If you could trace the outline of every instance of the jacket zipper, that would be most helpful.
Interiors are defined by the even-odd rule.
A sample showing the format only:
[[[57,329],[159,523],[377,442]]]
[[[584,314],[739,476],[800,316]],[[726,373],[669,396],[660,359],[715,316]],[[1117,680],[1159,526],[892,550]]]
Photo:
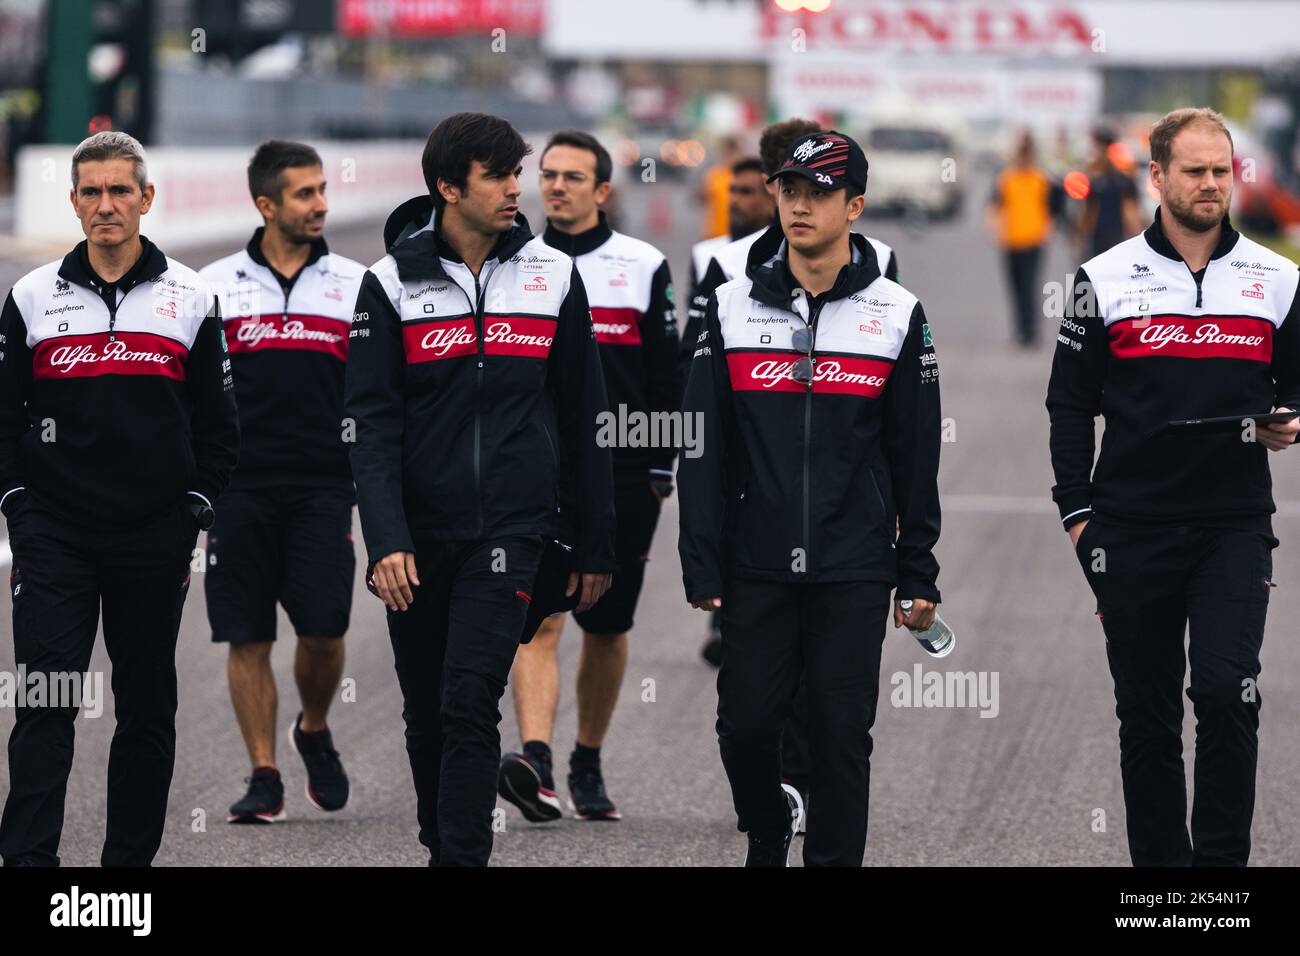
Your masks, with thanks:
[[[480,288],[479,278],[476,273],[474,277],[476,301],[475,310],[475,317],[478,357],[476,375],[475,413],[474,426],[474,450],[473,457],[476,510],[476,534],[481,536],[484,529],[484,518],[482,500],[481,475],[481,401],[485,350],[483,322],[483,307],[486,288],[486,279]]]
[[[1202,283],[1208,267],[1208,261],[1206,265],[1200,272],[1192,272],[1192,276],[1196,287],[1196,293],[1195,308],[1202,308]]]
[[[803,519],[804,571],[811,574],[810,499],[811,420],[813,391],[815,375],[815,344],[816,324],[821,308],[821,304],[819,300],[809,313],[808,325],[812,342],[809,354],[810,364],[810,377],[805,393],[803,474]]]
[[[471,299],[469,295],[458,282],[453,282],[465,295],[475,322],[478,358],[477,362],[475,396],[473,464],[474,478],[474,492],[476,515],[476,534],[481,536],[484,526],[481,481],[481,399],[484,363],[483,318],[481,313],[486,290],[486,280],[481,288],[478,276],[472,273],[475,289],[475,298]]]

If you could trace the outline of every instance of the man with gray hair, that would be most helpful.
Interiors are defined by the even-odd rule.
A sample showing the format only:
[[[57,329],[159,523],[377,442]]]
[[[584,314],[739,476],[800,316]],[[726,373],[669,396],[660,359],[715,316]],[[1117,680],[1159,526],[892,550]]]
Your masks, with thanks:
[[[140,143],[122,132],[104,132],[86,139],[73,153],[71,202],[86,237],[67,256],[35,270],[15,283],[0,314],[0,510],[7,520],[11,544],[14,656],[30,682],[88,670],[101,609],[117,718],[108,764],[107,829],[101,864],[149,866],[160,845],[174,760],[177,695],[175,648],[197,532],[213,522],[212,502],[225,486],[237,460],[239,439],[233,386],[217,302],[201,278],[140,235],[138,224],[155,199]],[[6,865],[57,865],[78,701],[20,705],[9,743],[9,792],[0,823],[0,854]]]

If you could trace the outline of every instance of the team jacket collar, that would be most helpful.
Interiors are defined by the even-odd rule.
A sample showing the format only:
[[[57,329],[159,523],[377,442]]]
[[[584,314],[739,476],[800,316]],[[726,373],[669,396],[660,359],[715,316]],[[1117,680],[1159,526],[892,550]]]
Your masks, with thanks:
[[[543,241],[549,246],[573,257],[592,252],[609,240],[613,233],[609,226],[604,211],[599,211],[597,225],[578,234],[565,233],[554,227],[549,220],[542,236]]]
[[[391,213],[384,228],[385,243],[398,268],[402,280],[449,279],[441,260],[460,262],[460,257],[440,236],[431,197],[424,195],[406,201]],[[487,257],[504,262],[517,253],[533,236],[525,216],[519,211],[511,227],[498,240]]]
[[[261,247],[261,243],[266,227],[258,227],[254,232],[246,247],[246,251],[253,262],[268,269],[278,276],[276,271],[266,258]],[[311,241],[309,255],[302,268],[305,269],[330,252],[325,240],[322,235]],[[287,280],[297,277],[282,277]]]
[[[1180,262],[1184,261],[1182,256],[1169,241],[1164,232],[1162,224],[1162,207],[1157,207],[1152,224],[1144,231],[1144,236],[1149,246],[1157,253],[1167,258]],[[1225,214],[1221,222],[1221,234],[1218,242],[1210,257],[1211,260],[1216,260],[1228,254],[1236,244],[1239,234],[1231,224],[1229,216]]]
[[[141,235],[141,255],[130,269],[115,284],[124,294],[136,285],[153,279],[163,274],[167,267],[166,256],[146,237]],[[60,277],[84,287],[97,289],[104,284],[91,267],[87,253],[87,243],[84,239],[63,260],[58,273]]]
[[[779,224],[773,224],[754,244],[749,253],[746,273],[752,281],[750,297],[765,304],[787,309],[792,309],[793,294],[798,285],[786,264],[787,248],[784,235]],[[863,236],[851,232],[849,237],[854,260],[842,268],[833,285],[823,296],[824,301],[842,299],[866,287],[882,275],[873,249]]]

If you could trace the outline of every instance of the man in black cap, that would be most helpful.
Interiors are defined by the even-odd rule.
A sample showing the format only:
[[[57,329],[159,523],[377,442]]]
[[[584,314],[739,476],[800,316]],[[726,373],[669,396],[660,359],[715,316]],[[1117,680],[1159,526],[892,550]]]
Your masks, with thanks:
[[[681,555],[687,599],[695,608],[722,608],[722,658],[718,682],[720,747],[742,830],[749,838],[747,865],[786,865],[793,815],[780,785],[780,731],[801,677],[806,685],[816,811],[808,820],[805,865],[861,865],[865,848],[872,726],[877,702],[881,647],[895,586],[894,626],[929,627],[939,598],[934,550],[940,523],[937,477],[941,429],[937,363],[923,309],[914,295],[885,277],[870,243],[850,230],[863,208],[868,165],[857,143],[837,132],[817,132],[797,140],[777,172],[779,221],[751,249],[746,274],[718,287],[708,301],[704,330],[693,355],[683,411],[701,415],[705,438],[701,456],[681,461]],[[896,602],[914,601],[907,615]]]

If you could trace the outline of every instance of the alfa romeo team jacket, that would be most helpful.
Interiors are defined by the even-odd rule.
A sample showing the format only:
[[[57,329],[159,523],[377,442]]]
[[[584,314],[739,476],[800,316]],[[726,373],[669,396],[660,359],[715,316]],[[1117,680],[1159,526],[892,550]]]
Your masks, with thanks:
[[[915,295],[880,275],[876,258],[864,237],[851,234],[854,262],[844,267],[830,291],[813,299],[797,286],[786,265],[786,244],[776,225],[752,246],[746,276],[722,284],[711,297],[692,361],[683,412],[703,415],[703,455],[680,461],[681,527],[679,542],[687,598],[693,601],[722,595],[725,575],[795,583],[873,580],[898,584],[898,597],[940,600],[933,549],[941,526],[937,483],[941,430],[937,361],[923,310]],[[792,374],[802,354],[793,347],[792,334],[806,323],[814,330],[812,382],[801,384]]]
[[[1274,509],[1266,447],[1243,439],[1244,427],[1211,434],[1192,434],[1167,427],[1170,421],[1266,412],[1278,404],[1300,409],[1300,307],[1297,264],[1237,233],[1225,216],[1220,240],[1204,270],[1194,273],[1164,235],[1159,209],[1149,229],[1088,261],[1077,272],[1059,333],[1046,400],[1051,422],[1050,447],[1055,479],[1053,495],[1066,528],[1098,513],[1128,522],[1266,526]],[[1094,469],[1096,415],[1106,418],[1101,450]]]
[[[64,258],[30,272],[13,286],[0,315],[0,507],[18,490],[26,490],[72,520],[90,527],[126,528],[171,506],[193,491],[211,504],[226,485],[239,455],[239,431],[232,379],[216,298],[196,272],[168,257],[144,236],[141,257],[116,283],[106,283],[92,271],[84,240]]]
[[[613,488],[610,452],[596,443],[597,415],[608,410],[598,351],[582,281],[571,259],[532,236],[522,214],[496,244],[476,277],[437,233],[431,200],[423,195],[400,205],[389,218],[384,234],[389,254],[366,273],[357,299],[347,362],[344,412],[358,427],[351,462],[362,526],[371,563],[395,551],[413,551],[418,540],[474,540],[516,534],[555,534],[574,545],[574,570],[595,572],[613,570]]]
[[[261,252],[262,228],[257,229],[245,248],[199,270],[219,298],[234,375],[242,438],[241,458],[230,485],[237,488],[292,487],[326,487],[352,494],[353,489],[348,454],[350,431],[342,420],[344,375],[351,320],[365,266],[329,251],[324,239],[315,240],[307,264],[293,277],[279,277]]]

